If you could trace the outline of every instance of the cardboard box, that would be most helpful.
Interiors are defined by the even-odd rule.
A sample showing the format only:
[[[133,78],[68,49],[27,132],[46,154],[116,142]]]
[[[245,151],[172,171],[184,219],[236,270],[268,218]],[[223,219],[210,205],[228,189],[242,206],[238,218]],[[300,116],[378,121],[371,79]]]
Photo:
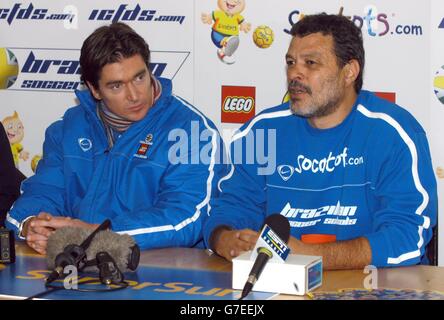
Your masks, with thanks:
[[[309,256],[305,255],[289,254],[285,262],[281,263],[273,261],[268,262],[258,280],[254,286],[252,291],[272,292],[297,295],[304,295],[322,285],[322,257],[318,256]],[[250,259],[251,251],[243,254],[233,259],[232,285],[234,290],[242,290],[247,280],[252,267],[255,261]]]

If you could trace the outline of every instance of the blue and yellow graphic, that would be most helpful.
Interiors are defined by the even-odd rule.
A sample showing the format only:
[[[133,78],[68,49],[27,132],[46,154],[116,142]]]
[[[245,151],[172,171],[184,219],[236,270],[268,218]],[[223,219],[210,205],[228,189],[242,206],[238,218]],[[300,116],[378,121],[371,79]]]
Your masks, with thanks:
[[[235,62],[234,55],[240,43],[239,36],[240,31],[247,33],[251,30],[251,24],[246,22],[241,14],[245,8],[245,0],[218,0],[217,3],[219,10],[215,10],[210,14],[202,13],[201,18],[202,22],[206,24],[212,24],[212,29],[211,38],[215,46],[218,48],[217,55],[221,61],[227,64],[232,64]]]
[[[442,66],[436,73],[434,79],[434,91],[436,95],[440,102],[444,104],[444,66]]]
[[[16,80],[19,72],[19,68],[17,60],[13,52],[6,48],[0,48],[0,89],[6,89],[12,86]]]
[[[190,269],[167,268],[144,266],[139,266],[136,272],[125,273],[125,280],[129,285],[126,289],[107,292],[81,292],[73,290],[61,290],[55,291],[43,297],[44,299],[89,300],[197,300],[235,300],[239,298],[241,291],[231,289],[232,276],[230,272],[225,272]],[[17,256],[16,263],[11,265],[0,265],[0,295],[19,297],[29,297],[46,290],[45,285],[45,279],[52,272],[47,269],[45,258],[37,256]],[[97,274],[86,274],[79,274],[78,289],[102,289],[106,287],[100,283]],[[259,292],[252,292],[248,299],[262,300],[270,298],[275,294]],[[53,284],[63,286],[63,280],[58,280]],[[89,281],[86,285],[81,283]]]

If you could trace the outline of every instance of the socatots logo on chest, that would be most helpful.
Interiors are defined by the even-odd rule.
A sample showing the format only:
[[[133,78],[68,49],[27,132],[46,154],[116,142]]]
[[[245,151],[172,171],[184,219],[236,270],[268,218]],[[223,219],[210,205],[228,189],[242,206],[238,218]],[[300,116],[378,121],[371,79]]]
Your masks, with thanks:
[[[349,147],[344,147],[341,153],[335,155],[333,152],[329,152],[328,156],[321,159],[311,158],[301,154],[296,157],[296,162],[292,164],[282,164],[277,167],[277,172],[284,182],[288,181],[294,174],[301,174],[305,172],[310,172],[316,174],[327,174],[333,172],[336,168],[340,167],[344,168],[354,166],[360,166],[364,164],[364,156],[349,156]]]
[[[153,136],[150,132],[145,138],[146,139],[142,141],[139,141],[139,146],[135,154],[134,153],[134,157],[145,159],[147,159],[147,155],[146,155],[150,147],[153,143]]]

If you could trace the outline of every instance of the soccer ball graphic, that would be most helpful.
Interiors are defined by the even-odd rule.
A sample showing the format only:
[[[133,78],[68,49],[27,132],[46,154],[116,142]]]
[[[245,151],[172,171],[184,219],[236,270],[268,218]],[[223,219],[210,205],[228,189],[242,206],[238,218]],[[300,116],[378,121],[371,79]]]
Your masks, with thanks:
[[[0,89],[6,89],[13,85],[17,78],[18,72],[19,70],[17,60],[15,56],[11,51],[6,48],[0,48]]]
[[[266,48],[270,47],[274,40],[274,34],[271,28],[267,26],[263,25],[261,25],[256,28],[253,33],[253,40],[256,45],[260,48]]]
[[[434,91],[439,101],[444,104],[444,66],[443,66],[436,72],[434,80]]]

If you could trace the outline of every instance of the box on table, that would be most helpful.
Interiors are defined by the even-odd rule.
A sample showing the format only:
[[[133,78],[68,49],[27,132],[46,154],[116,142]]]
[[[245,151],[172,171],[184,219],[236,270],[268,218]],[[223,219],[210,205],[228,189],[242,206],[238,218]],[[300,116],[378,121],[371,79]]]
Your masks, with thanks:
[[[268,262],[258,280],[254,286],[252,291],[272,292],[297,295],[304,295],[322,285],[322,257],[318,256],[312,256],[293,254],[289,254],[284,264],[272,261]],[[250,259],[251,250],[233,259],[232,285],[233,289],[242,290],[248,278],[250,272],[255,261]]]

